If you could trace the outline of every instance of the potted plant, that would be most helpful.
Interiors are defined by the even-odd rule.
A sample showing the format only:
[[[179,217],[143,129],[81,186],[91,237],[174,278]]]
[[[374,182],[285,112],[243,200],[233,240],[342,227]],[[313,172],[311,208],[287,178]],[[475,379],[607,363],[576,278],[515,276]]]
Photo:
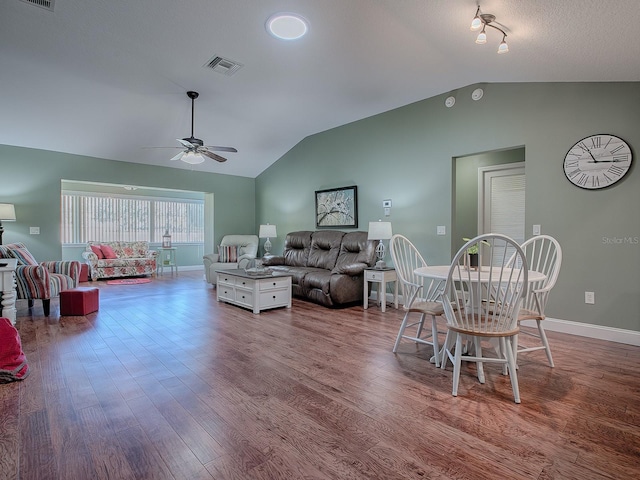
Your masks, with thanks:
[[[466,252],[468,261],[467,263],[470,267],[476,269],[479,265],[479,251],[477,243],[467,248]],[[479,243],[489,246],[490,244],[486,241],[483,240]],[[466,243],[472,239],[467,238],[463,238]]]

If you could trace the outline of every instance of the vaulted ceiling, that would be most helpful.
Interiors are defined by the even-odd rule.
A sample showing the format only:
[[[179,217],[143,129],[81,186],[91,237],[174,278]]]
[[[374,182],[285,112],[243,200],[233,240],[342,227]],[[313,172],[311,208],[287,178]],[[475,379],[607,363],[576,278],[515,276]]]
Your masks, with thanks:
[[[252,177],[257,176],[306,136],[471,84],[493,82],[640,81],[640,2],[636,0],[489,0],[481,2],[482,12],[493,14],[508,34],[509,54],[495,53],[503,35],[489,28],[487,45],[477,45],[469,26],[478,5],[475,0],[151,0],[121,1],[53,0],[53,11],[30,4],[27,0],[1,0],[0,11],[0,143],[124,161]],[[170,160],[179,150],[147,147],[176,147],[176,139],[191,136],[191,102],[185,94],[189,89],[201,93],[195,104],[195,135],[207,144],[237,147],[239,153],[224,153],[226,164],[209,160],[197,166]],[[294,12],[309,20],[309,34],[297,41],[281,41],[267,34],[266,19],[275,12]],[[243,65],[231,76],[204,67],[216,55]]]

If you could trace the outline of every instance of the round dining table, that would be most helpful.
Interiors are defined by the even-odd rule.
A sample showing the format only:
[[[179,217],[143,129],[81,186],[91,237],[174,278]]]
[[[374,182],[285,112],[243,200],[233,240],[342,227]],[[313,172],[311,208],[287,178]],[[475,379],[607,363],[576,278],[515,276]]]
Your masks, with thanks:
[[[465,280],[469,280],[473,283],[489,284],[494,282],[498,284],[502,267],[481,266],[479,267],[465,269]],[[438,265],[434,266],[419,267],[413,271],[416,275],[433,280],[440,281],[439,288],[444,288],[451,266],[449,265]],[[534,284],[546,279],[546,274],[532,270],[527,270],[527,280],[528,284]],[[441,359],[444,354],[444,344],[440,352]],[[431,356],[430,362],[435,364],[435,356]],[[468,271],[468,278],[466,275]]]

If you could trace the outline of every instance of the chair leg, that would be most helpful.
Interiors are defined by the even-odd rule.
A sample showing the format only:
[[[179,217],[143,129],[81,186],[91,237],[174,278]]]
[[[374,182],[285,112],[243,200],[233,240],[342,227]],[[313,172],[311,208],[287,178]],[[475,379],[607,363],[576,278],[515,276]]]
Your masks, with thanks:
[[[543,344],[545,348],[545,350],[549,363],[551,367],[554,367],[554,363],[552,357],[550,348],[546,335],[545,331],[542,324],[541,320],[537,320],[537,324],[539,332],[540,339]]]
[[[453,380],[453,386],[452,395],[457,396],[458,389],[459,383],[461,366],[462,346],[462,336],[456,332],[455,349],[454,365]]]
[[[438,337],[438,332],[437,327],[436,316],[432,316],[432,339],[434,351],[435,363],[436,367],[440,367],[440,357]]]
[[[515,361],[512,346],[512,342],[504,338],[500,338],[502,346],[506,354],[506,358],[509,369],[509,375],[511,380],[512,388],[514,396],[514,400],[517,404],[521,403],[519,391]]]
[[[455,340],[449,329],[447,331],[445,339],[441,353],[441,364],[440,369],[446,369],[447,362],[449,359],[449,354],[454,344]]]
[[[31,299],[29,299],[27,303],[28,304],[28,308],[31,309],[33,307],[34,301]]]
[[[421,314],[419,322],[417,331],[416,338],[421,338],[423,327],[424,326],[425,314],[423,314],[425,313]]]
[[[44,314],[46,317],[50,316],[50,299],[42,299],[43,308]]]
[[[396,341],[392,350],[393,353],[396,353],[403,335],[404,335],[404,331],[408,322],[408,318],[411,312],[407,311],[404,317],[400,327]]]
[[[483,384],[485,383],[485,378],[483,362],[481,361],[476,361],[477,369],[477,376],[480,383]],[[482,354],[481,337],[474,337],[475,355],[478,359],[482,359]]]

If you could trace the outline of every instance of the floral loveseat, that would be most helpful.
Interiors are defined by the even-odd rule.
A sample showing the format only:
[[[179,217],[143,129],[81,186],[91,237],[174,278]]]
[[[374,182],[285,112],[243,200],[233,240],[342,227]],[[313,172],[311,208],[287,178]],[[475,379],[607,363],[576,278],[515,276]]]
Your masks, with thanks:
[[[151,275],[156,273],[156,251],[149,250],[149,243],[145,241],[129,242],[116,242],[88,242],[86,249],[82,255],[89,267],[89,273],[92,281],[103,278],[125,277]]]

